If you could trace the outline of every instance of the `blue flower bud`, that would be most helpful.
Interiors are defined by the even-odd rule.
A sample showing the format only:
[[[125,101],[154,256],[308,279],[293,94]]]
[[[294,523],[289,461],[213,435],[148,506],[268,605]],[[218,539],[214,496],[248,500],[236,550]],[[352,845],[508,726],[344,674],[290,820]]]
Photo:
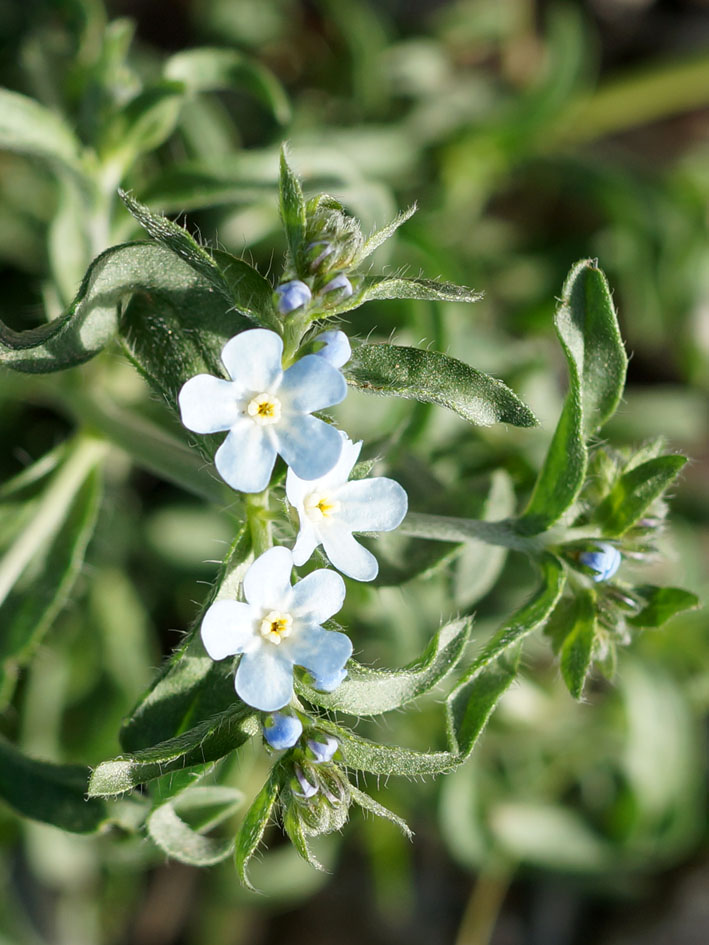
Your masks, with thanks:
[[[350,281],[345,275],[341,273],[333,278],[323,287],[322,292],[324,294],[338,291],[338,299],[345,299],[351,296],[354,290]]]
[[[309,288],[304,282],[298,280],[294,280],[289,282],[281,284],[276,288],[275,293],[278,298],[277,304],[279,312],[285,315],[309,303],[311,299],[311,292]]]
[[[331,761],[340,744],[337,739],[328,735],[322,735],[315,739],[307,739],[307,745],[313,755],[313,761],[316,763],[323,763]]]
[[[586,551],[579,554],[578,561],[593,572],[592,579],[596,582],[607,581],[615,575],[621,563],[621,554],[615,546],[605,542],[598,542],[596,551]]]
[[[306,258],[311,272],[316,272],[325,259],[335,251],[335,247],[330,243],[326,241],[316,241],[306,245]]]
[[[305,799],[313,798],[318,792],[318,785],[310,782],[299,765],[294,765],[294,772],[298,787],[292,785],[292,791],[295,796]]]
[[[316,690],[324,692],[331,692],[338,687],[347,675],[347,669],[343,668],[330,674],[324,675],[312,675],[312,685]]]
[[[301,721],[296,716],[280,712],[274,712],[265,718],[263,724],[263,734],[265,739],[271,747],[277,750],[283,750],[293,747],[297,742],[302,734],[303,728]]]

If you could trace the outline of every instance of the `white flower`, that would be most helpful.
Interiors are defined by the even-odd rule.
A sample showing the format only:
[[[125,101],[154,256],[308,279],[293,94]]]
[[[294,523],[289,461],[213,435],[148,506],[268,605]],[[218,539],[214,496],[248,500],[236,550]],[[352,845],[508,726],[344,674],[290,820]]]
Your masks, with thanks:
[[[373,532],[394,530],[402,521],[407,511],[407,495],[399,483],[385,477],[348,481],[348,477],[357,460],[362,443],[354,444],[342,433],[343,440],[342,452],[338,462],[330,472],[315,481],[305,481],[293,470],[289,470],[286,481],[286,492],[289,502],[297,509],[300,520],[300,529],[293,551],[294,563],[299,566],[308,560],[317,546],[321,544],[331,563],[346,575],[361,581],[373,580],[379,571],[376,558],[353,538],[353,532]]]
[[[315,675],[327,676],[340,672],[351,655],[352,643],[344,633],[326,630],[320,624],[339,611],[344,601],[345,587],[342,578],[334,572],[322,569],[312,572],[294,586],[289,583],[293,564],[292,553],[284,547],[274,547],[262,554],[245,573],[242,589],[247,602],[220,600],[211,605],[204,617],[201,628],[202,640],[209,656],[216,661],[242,653],[235,679],[236,692],[245,703],[265,712],[273,712],[290,703],[293,689],[293,666],[299,664]]]
[[[192,431],[201,434],[230,431],[215,456],[216,467],[223,479],[234,489],[249,493],[259,492],[266,488],[278,453],[304,479],[313,480],[333,469],[341,451],[341,438],[336,428],[310,415],[314,411],[342,402],[348,389],[343,376],[327,359],[316,355],[306,355],[283,372],[281,363],[283,342],[277,333],[263,329],[251,329],[234,336],[224,347],[221,357],[231,381],[204,374],[193,377],[184,384],[179,395],[182,423]]]

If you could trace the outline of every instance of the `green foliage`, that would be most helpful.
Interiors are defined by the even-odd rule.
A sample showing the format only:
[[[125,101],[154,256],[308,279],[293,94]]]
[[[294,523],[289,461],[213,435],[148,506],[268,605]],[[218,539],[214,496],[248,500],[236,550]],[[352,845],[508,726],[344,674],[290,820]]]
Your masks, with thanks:
[[[686,462],[686,457],[675,455],[666,455],[653,458],[630,469],[619,478],[603,501],[597,508],[592,519],[607,537],[621,537],[642,517],[654,501],[660,497],[673,482]]]

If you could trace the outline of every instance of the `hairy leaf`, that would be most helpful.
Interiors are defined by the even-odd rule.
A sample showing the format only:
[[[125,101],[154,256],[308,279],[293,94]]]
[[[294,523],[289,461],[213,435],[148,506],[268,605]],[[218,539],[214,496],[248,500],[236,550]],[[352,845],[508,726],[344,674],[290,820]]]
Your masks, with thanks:
[[[350,792],[352,800],[356,803],[363,809],[387,820],[396,825],[404,834],[407,838],[412,839],[413,834],[404,820],[382,805],[373,798],[353,785],[350,785]]]
[[[344,764],[351,768],[376,774],[391,775],[401,775],[407,777],[438,774],[452,769],[456,763],[455,757],[449,752],[421,752],[399,747],[385,746],[360,737],[329,721],[319,720],[318,727],[334,735],[340,742],[340,749],[344,760]]]
[[[272,769],[269,777],[248,811],[236,837],[235,861],[238,874],[242,883],[246,888],[254,890],[247,873],[249,862],[259,846],[272,815],[281,789],[281,772],[280,767],[277,763]]]
[[[628,623],[634,626],[649,628],[659,627],[680,612],[687,610],[694,609],[699,606],[699,598],[693,593],[683,589],[671,587],[659,587],[647,585],[634,588],[634,593],[638,594],[644,601],[644,607],[639,613],[627,619]]]
[[[306,226],[306,207],[300,182],[293,172],[288,163],[285,148],[282,148],[280,158],[280,183],[279,187],[281,219],[285,228],[287,240],[291,256],[294,262],[298,259],[298,252],[305,238]]]
[[[386,712],[404,705],[431,689],[451,671],[459,660],[469,635],[472,618],[464,618],[450,623],[440,628],[420,658],[400,671],[376,671],[352,662],[348,667],[348,677],[333,693],[321,693],[302,683],[297,684],[299,693],[315,705],[355,715],[372,715]]]
[[[576,699],[580,699],[583,693],[584,684],[591,665],[596,632],[596,607],[595,594],[591,591],[582,591],[576,592],[576,604],[573,627],[565,638],[560,650],[560,666],[562,676],[572,696]]]
[[[399,227],[412,217],[418,207],[414,204],[406,210],[401,212],[387,225],[371,234],[364,242],[361,249],[352,265],[358,265],[394,234]]]
[[[148,834],[160,849],[172,858],[189,865],[200,866],[214,865],[230,856],[234,849],[234,839],[218,839],[205,836],[199,831],[215,826],[232,815],[243,804],[243,794],[234,788],[224,787],[195,786],[187,789],[176,798],[158,806],[145,821]],[[190,812],[190,824],[186,823],[180,815]]]
[[[79,166],[80,158],[80,145],[73,133],[60,116],[27,96],[5,89],[0,89],[0,149],[8,150],[31,155],[52,161],[57,161],[75,171]]]
[[[687,461],[686,457],[670,454],[656,457],[630,469],[620,477],[606,497],[597,508],[593,516],[594,523],[598,525],[605,537],[617,537],[622,535],[638,521],[655,500],[659,498],[674,480]]]
[[[350,384],[363,390],[383,394],[390,394],[448,407],[470,422],[484,426],[500,421],[517,426],[531,426],[537,422],[530,410],[502,382],[472,368],[458,360],[439,353],[408,347],[385,344],[361,344],[356,349],[344,372]]]

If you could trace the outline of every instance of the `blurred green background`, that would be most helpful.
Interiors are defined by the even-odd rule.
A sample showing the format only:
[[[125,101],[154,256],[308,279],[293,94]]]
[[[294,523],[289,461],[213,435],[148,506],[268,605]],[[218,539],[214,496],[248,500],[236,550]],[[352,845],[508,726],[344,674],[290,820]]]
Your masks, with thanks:
[[[692,458],[674,497],[664,556],[643,579],[680,584],[706,597],[709,550],[709,4],[700,0],[595,0],[584,4],[522,0],[124,0],[102,4],[88,0],[0,0],[0,84],[36,99],[68,120],[97,161],[82,167],[94,195],[88,208],[72,176],[41,157],[0,151],[0,308],[4,321],[20,330],[57,316],[69,303],[91,258],[111,244],[140,235],[114,196],[118,183],[211,242],[278,273],[283,249],[276,198],[278,148],[285,137],[307,193],[334,192],[370,231],[416,200],[420,211],[378,255],[377,265],[460,282],[486,292],[475,307],[444,303],[376,302],[353,314],[349,332],[433,346],[505,379],[541,417],[540,430],[472,429],[436,409],[351,395],[337,414],[353,438],[364,437],[370,455],[385,454],[417,510],[482,514],[491,473],[504,467],[522,496],[529,489],[559,411],[566,381],[551,326],[554,303],[572,261],[596,256],[612,285],[630,358],[628,390],[607,434],[618,445],[661,434]],[[231,862],[204,872],[169,862],[143,839],[115,834],[85,839],[0,811],[0,944],[197,945],[452,943],[464,945],[701,945],[709,940],[706,743],[709,696],[709,630],[704,612],[694,612],[640,638],[623,654],[615,686],[597,683],[586,702],[573,704],[541,644],[528,658],[522,681],[507,695],[470,763],[446,780],[409,784],[393,778],[378,795],[414,827],[413,845],[385,823],[360,817],[317,849],[331,874],[314,873],[274,831],[268,853],[252,869],[261,897],[240,890]],[[173,431],[176,423],[115,348],[79,369],[45,378],[0,374],[0,472],[4,482],[65,441],[76,426],[96,430],[112,444],[94,531],[72,590],[27,666],[5,667],[0,730],[37,757],[94,764],[117,753],[119,723],[190,622],[232,534],[228,521],[156,474],[122,433],[114,408]],[[367,662],[395,666],[415,657],[445,615],[475,610],[478,636],[495,628],[527,594],[530,577],[525,562],[471,546],[449,569],[417,577],[395,538],[380,544],[388,559],[381,584],[412,578],[403,588],[349,586],[345,622]],[[206,82],[177,95],[169,83],[185,74],[180,52],[199,45],[235,51],[227,84]],[[440,710],[435,695],[416,712],[388,719],[380,737],[403,744],[441,745]],[[228,775],[238,787],[259,784],[266,758],[256,749]],[[0,494],[3,547],[23,525],[22,514]]]

